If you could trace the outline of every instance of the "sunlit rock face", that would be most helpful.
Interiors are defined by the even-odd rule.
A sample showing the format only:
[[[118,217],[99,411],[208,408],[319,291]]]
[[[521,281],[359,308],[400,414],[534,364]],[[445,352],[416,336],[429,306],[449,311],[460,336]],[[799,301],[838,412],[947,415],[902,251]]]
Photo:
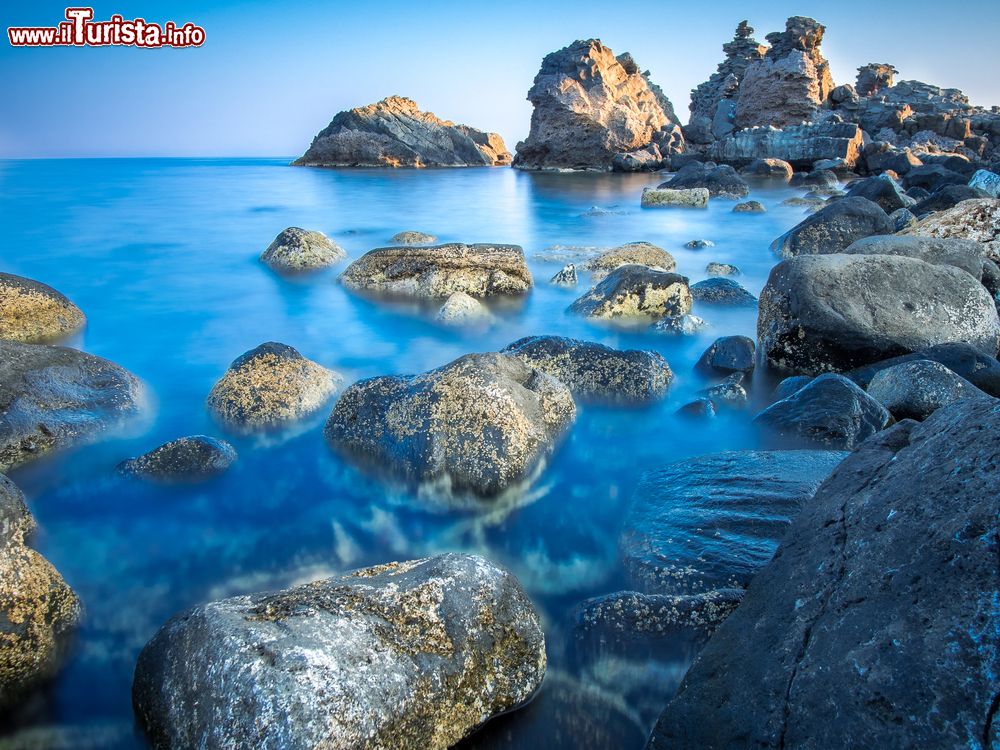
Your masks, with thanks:
[[[528,139],[518,144],[513,166],[524,169],[610,169],[616,154],[631,152],[656,144],[661,151],[679,148],[674,130],[679,124],[670,102],[659,88],[650,82],[627,52],[615,58],[614,52],[596,39],[578,41],[545,57],[527,97],[534,107]]]

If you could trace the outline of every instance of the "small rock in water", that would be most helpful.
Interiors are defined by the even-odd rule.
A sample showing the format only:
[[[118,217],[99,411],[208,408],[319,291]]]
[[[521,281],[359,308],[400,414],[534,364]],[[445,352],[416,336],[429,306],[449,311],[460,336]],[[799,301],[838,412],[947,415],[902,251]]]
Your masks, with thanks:
[[[703,303],[729,306],[750,307],[757,304],[757,298],[737,282],[728,278],[715,277],[692,284],[690,290],[693,299]]]
[[[888,425],[891,420],[890,413],[879,403],[854,383],[842,375],[827,373],[816,378],[790,396],[769,406],[754,418],[754,423],[762,427],[770,440],[781,443],[807,443],[838,450],[850,450]]]
[[[449,326],[455,326],[482,325],[490,323],[492,319],[492,313],[480,301],[462,292],[454,292],[447,300],[437,313],[435,319],[439,323]]]
[[[305,358],[291,346],[269,341],[245,353],[233,361],[226,373],[213,387],[207,399],[207,406],[214,416],[228,426],[244,431],[263,430],[282,427],[315,413],[332,397],[343,381],[339,374]]]
[[[698,316],[689,314],[678,316],[670,316],[662,319],[653,324],[651,328],[654,332],[659,333],[678,335],[693,335],[708,327],[708,323],[703,319]]]
[[[733,213],[762,213],[766,212],[766,208],[758,201],[752,200],[736,204],[733,209]]]
[[[642,193],[641,202],[642,207],[665,207],[674,206],[694,208],[706,208],[709,200],[709,192],[706,188],[684,189],[674,189],[644,188]]]
[[[582,217],[598,217],[625,214],[624,211],[610,209],[598,206],[593,206],[579,215]]]
[[[797,196],[783,200],[781,205],[786,206],[805,206],[813,209],[817,209],[825,204],[825,201],[821,198],[817,196]]]
[[[927,360],[916,360],[895,365],[882,370],[873,377],[867,389],[868,394],[885,407],[898,420],[909,418],[922,421],[938,409],[961,399],[972,398],[990,399],[987,394],[940,363]]]
[[[0,338],[27,343],[41,343],[64,338],[82,329],[87,322],[82,311],[64,295],[45,284],[12,274],[0,273]]]
[[[281,232],[262,254],[259,259],[274,270],[284,272],[300,272],[314,270],[334,265],[347,257],[345,251],[320,232],[307,230],[296,227],[289,227]]]
[[[706,273],[710,276],[732,276],[741,275],[740,269],[735,265],[726,263],[714,262],[709,262],[706,267]]]
[[[578,283],[578,277],[575,265],[571,263],[566,265],[550,279],[550,284],[565,287],[575,287]]]
[[[525,704],[541,685],[546,669],[545,643],[537,613],[515,577],[486,559],[473,555],[449,554],[425,559],[379,565],[278,592],[240,596],[196,607],[166,623],[140,653],[135,671],[132,701],[154,747],[309,748],[401,747],[445,750],[490,718]]]
[[[658,399],[665,395],[674,375],[666,361],[657,351],[617,350],[600,344],[553,336],[533,336],[516,341],[503,349],[502,353],[517,357],[529,365],[549,374],[569,386],[576,398],[615,403],[644,403]]]
[[[703,354],[695,365],[696,369],[712,374],[719,374],[726,375],[737,372],[748,375],[753,372],[754,366],[755,344],[753,340],[745,336],[737,336],[722,337],[713,342]]]
[[[684,246],[685,248],[697,250],[698,249],[703,249],[715,246],[715,243],[709,240],[701,239],[695,239],[687,242]]]
[[[402,231],[394,235],[390,240],[394,243],[402,245],[430,245],[437,241],[437,236],[419,231],[408,230]]]
[[[161,481],[197,481],[209,478],[225,471],[237,460],[237,454],[233,446],[225,441],[202,435],[197,435],[171,441],[139,457],[126,460],[119,464],[118,471],[124,475],[151,479]]]
[[[597,285],[581,297],[568,308],[570,312],[593,318],[631,320],[680,316],[690,312],[692,301],[687,278],[675,273],[662,271],[639,265],[625,265],[615,269]]]
[[[665,271],[674,271],[676,267],[676,261],[667,251],[651,243],[641,241],[628,243],[602,253],[597,257],[583,263],[582,268],[590,272],[592,281],[595,283],[606,277],[610,272],[622,266],[634,264]]]
[[[748,395],[743,383],[745,375],[741,372],[735,372],[727,377],[721,382],[702,391],[715,405],[736,408],[740,408],[746,405],[748,401]]]
[[[702,397],[686,404],[677,410],[677,414],[685,417],[694,418],[706,418],[708,419],[716,417],[716,409],[714,404],[710,398],[706,397]]]

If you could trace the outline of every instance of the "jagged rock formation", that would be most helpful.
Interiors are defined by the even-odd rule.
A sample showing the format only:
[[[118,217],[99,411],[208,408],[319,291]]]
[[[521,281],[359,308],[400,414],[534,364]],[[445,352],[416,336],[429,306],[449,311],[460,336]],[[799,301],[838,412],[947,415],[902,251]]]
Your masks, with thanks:
[[[738,26],[733,40],[724,44],[722,48],[726,56],[709,79],[692,90],[690,108],[691,116],[689,124],[683,131],[688,139],[698,143],[708,143],[715,137],[721,137],[732,130],[731,119],[739,86],[748,66],[763,59],[767,48],[752,38],[754,30],[744,19]],[[718,117],[719,129],[713,127]]]
[[[855,89],[858,96],[872,96],[882,89],[894,87],[894,76],[900,72],[891,65],[879,63],[870,63],[858,68],[857,83]]]
[[[863,133],[855,123],[824,122],[781,129],[773,128],[753,128],[738,131],[727,137],[714,142],[705,149],[706,156],[714,161],[740,166],[748,165],[759,159],[776,158],[787,162],[800,169],[809,168],[814,162],[824,159],[843,159],[848,166],[854,166],[862,155],[863,145]]]
[[[659,88],[650,84],[647,73],[642,73],[631,56],[625,53],[616,58],[611,50],[596,39],[578,41],[545,57],[527,97],[534,107],[528,139],[518,144],[513,166],[523,169],[611,169],[615,155],[651,148],[664,155],[682,148],[678,121],[670,103]]]
[[[399,96],[391,96],[376,103],[338,113],[326,128],[320,131],[305,154],[292,163],[299,166],[364,167],[497,166],[510,164],[511,156],[500,136],[438,118],[433,113],[421,111],[413,100]]]

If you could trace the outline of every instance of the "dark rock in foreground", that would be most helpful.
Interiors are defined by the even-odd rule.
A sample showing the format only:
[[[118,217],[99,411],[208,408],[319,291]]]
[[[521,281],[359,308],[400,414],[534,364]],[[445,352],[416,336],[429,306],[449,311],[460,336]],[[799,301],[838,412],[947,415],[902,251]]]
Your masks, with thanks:
[[[569,386],[574,396],[584,400],[613,403],[645,403],[664,397],[673,378],[673,374],[666,360],[656,351],[618,350],[596,343],[554,336],[533,336],[521,339],[503,348],[502,353],[519,358],[528,365],[552,376]]]
[[[840,465],[796,518],[772,562],[756,575],[742,604],[719,628],[686,676],[680,692],[663,713],[649,743],[649,750],[685,747],[826,748],[867,747],[991,748],[1000,743],[1000,728],[994,720],[1000,677],[996,669],[998,560],[1000,414],[995,402],[965,402],[938,411],[922,425],[906,421],[870,440]]]
[[[454,243],[434,246],[378,248],[370,251],[349,265],[339,279],[345,287],[357,291],[409,297],[444,299],[457,291],[475,297],[522,293],[531,288],[533,281],[526,264],[522,247],[513,245],[476,244],[470,245]]]
[[[621,536],[620,547],[625,567],[635,586],[648,593],[671,594],[691,594],[745,587],[758,569],[770,559],[796,513],[845,454],[832,451],[743,451],[715,454],[681,461],[645,476],[636,491]]]
[[[139,411],[142,400],[142,386],[133,375],[110,361],[69,348],[27,344],[0,340],[0,471],[4,471],[47,452],[93,438]]]
[[[237,454],[233,446],[224,441],[201,435],[176,439],[164,444],[141,456],[123,461],[118,467],[119,472],[125,475],[145,478],[161,481],[197,481],[209,478],[225,471],[237,460]]]
[[[988,353],[996,353],[1000,339],[1000,326],[994,301],[984,287],[967,273],[951,266],[933,265],[914,258],[880,255],[857,255],[835,254],[791,258],[774,267],[761,295],[757,334],[760,349],[771,368],[790,374],[816,374],[829,370],[844,371],[941,343],[967,342]]]
[[[61,293],[45,284],[27,278],[0,272],[0,339],[6,339],[27,343],[43,343],[64,338],[80,330],[87,323],[84,314],[76,305]]]
[[[853,449],[867,438],[886,427],[891,420],[890,414],[880,403],[850,380],[838,374],[828,373],[816,378],[789,396],[773,404],[756,416],[753,422],[765,430],[767,437],[785,447],[799,443],[840,450]]]
[[[202,605],[169,621],[142,650],[136,668],[132,694],[136,712],[155,748],[233,747],[316,748],[396,747],[405,750],[448,748],[491,717],[518,707],[533,696],[547,668],[544,641],[537,614],[515,577],[481,557],[451,554],[414,561],[379,565],[280,592],[237,597]]]
[[[324,434],[333,447],[364,463],[387,469],[407,481],[442,491],[491,497],[529,478],[533,470],[552,452],[556,442],[575,419],[576,409],[568,386],[516,358],[500,354],[470,354],[438,369],[414,376],[383,376],[360,381],[344,391],[327,422]]]
[[[857,240],[874,235],[891,234],[896,230],[885,211],[875,203],[862,197],[848,197],[828,205],[810,216],[773,242],[770,249],[786,258],[803,255],[827,254],[840,252]]]
[[[353,167],[406,167],[495,166],[510,164],[511,157],[499,135],[485,132],[437,118],[434,114],[420,111],[415,102],[405,97],[393,96],[372,104],[339,113],[314,139],[306,153],[292,163],[301,166]]]
[[[577,300],[567,309],[571,312],[593,318],[629,320],[645,320],[686,315],[691,309],[692,297],[687,278],[676,273],[661,271],[642,265],[625,265],[615,269],[597,285]]]

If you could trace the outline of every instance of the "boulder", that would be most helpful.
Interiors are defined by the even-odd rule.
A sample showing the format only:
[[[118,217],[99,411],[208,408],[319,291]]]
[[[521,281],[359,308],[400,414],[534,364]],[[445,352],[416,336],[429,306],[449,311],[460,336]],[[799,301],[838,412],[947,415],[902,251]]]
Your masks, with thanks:
[[[630,57],[620,59],[596,38],[578,41],[545,57],[527,97],[534,107],[528,139],[517,144],[514,166],[523,169],[610,169],[616,154],[636,151],[650,145],[662,129],[679,124],[667,100],[649,81]]]
[[[788,180],[793,176],[793,169],[792,165],[782,159],[770,158],[760,158],[752,161],[742,170],[743,174],[758,177],[773,177]]]
[[[700,188],[708,189],[710,196],[734,199],[745,197],[749,192],[749,186],[739,175],[734,168],[728,165],[708,165],[698,162],[691,162],[683,167],[667,181],[658,185],[656,189],[686,190]]]
[[[647,746],[651,750],[683,747],[828,748],[863,747],[994,747],[1000,740],[993,717],[1000,686],[994,655],[1000,616],[996,607],[998,518],[996,488],[1000,479],[1000,413],[995,402],[967,401],[940,410],[923,423],[904,422],[865,443],[836,469],[794,520],[773,561],[756,574],[741,605],[717,630],[659,720]]]
[[[710,276],[734,276],[741,275],[740,269],[736,266],[732,264],[716,262],[711,262],[706,265],[706,273]]]
[[[569,312],[594,318],[630,320],[635,319],[655,319],[685,315],[691,310],[692,294],[688,286],[688,278],[675,273],[662,271],[639,265],[625,265],[617,268],[568,308]]]
[[[436,314],[435,319],[438,323],[449,326],[483,325],[492,322],[492,315],[487,307],[477,299],[463,292],[456,292],[451,294]]]
[[[953,237],[975,240],[985,245],[994,261],[1000,259],[1000,199],[981,199],[963,202],[952,208],[922,219],[919,223],[904,230],[901,234],[944,238]]]
[[[921,360],[927,360],[940,363],[981,390],[995,397],[1000,397],[1000,364],[996,357],[966,343],[945,343],[922,349],[917,352],[880,361],[873,364],[850,371],[844,374],[863,388],[867,388],[874,376],[883,370],[900,364]]]
[[[940,363],[927,360],[915,360],[890,366],[876,373],[867,388],[868,394],[882,405],[898,420],[907,419],[924,420],[938,409],[965,398],[989,398],[984,392]]]
[[[733,213],[762,213],[766,212],[766,209],[760,202],[753,200],[736,204],[733,209]]]
[[[683,189],[644,188],[641,197],[641,207],[662,207],[675,206],[693,208],[703,208],[707,207],[710,194],[706,188]]]
[[[429,245],[434,243],[438,240],[435,235],[413,230],[405,230],[394,235],[391,239],[392,242],[399,245]]]
[[[745,336],[723,336],[711,344],[701,356],[695,365],[696,369],[709,374],[715,374],[728,375],[735,372],[749,374],[753,372],[755,361],[755,344],[753,340]]]
[[[894,226],[883,209],[871,201],[860,197],[850,197],[839,200],[820,209],[771,243],[771,249],[785,258],[806,255],[838,253],[857,240],[868,236],[894,233]]]
[[[1000,198],[1000,174],[995,173],[984,169],[979,169],[973,175],[968,182],[968,186],[972,188],[981,190],[987,193],[990,198]]]
[[[262,254],[259,259],[274,270],[281,272],[300,272],[314,270],[331,266],[346,258],[346,252],[320,232],[306,230],[296,227],[289,227],[281,232]]]
[[[844,456],[843,452],[809,450],[805,451],[735,451],[690,458],[645,475],[635,491],[618,545],[631,583],[646,594],[686,595],[746,587],[758,569],[769,561],[795,515]]]
[[[932,264],[953,266],[967,272],[989,288],[1000,274],[994,262],[986,257],[986,248],[978,242],[964,239],[890,235],[883,235],[864,238],[853,243],[842,252],[846,254],[871,255],[895,255],[916,258]],[[992,287],[991,293],[998,291]]]
[[[592,281],[596,282],[606,277],[610,272],[623,265],[636,264],[667,271],[674,271],[676,267],[676,261],[667,251],[649,242],[631,242],[609,250],[582,264],[582,268],[590,272]]]
[[[757,298],[737,282],[729,278],[713,277],[691,285],[690,292],[693,299],[706,304],[743,307],[749,307],[757,305]]]
[[[521,339],[503,348],[502,353],[518,358],[527,365],[550,375],[568,386],[575,397],[585,401],[620,403],[646,403],[663,398],[673,378],[673,374],[666,360],[656,351],[618,350],[596,343],[555,336],[533,336]]]
[[[540,686],[546,670],[546,654],[539,617],[516,578],[494,564],[474,555],[448,554],[425,559],[374,566],[277,592],[234,597],[193,608],[165,624],[139,654],[132,690],[136,714],[154,748],[233,747],[316,748],[395,747],[405,749],[450,747],[490,718],[525,704]]]
[[[926,163],[918,167],[914,167],[907,172],[904,178],[904,184],[907,189],[920,187],[932,192],[940,188],[950,185],[966,185],[968,178],[963,175],[948,168],[941,164]],[[925,159],[930,158],[925,155]]]
[[[350,167],[437,167],[460,166],[500,166],[511,164],[511,157],[499,134],[486,132],[438,118],[433,113],[421,111],[413,100],[399,96],[391,96],[376,103],[338,113],[326,128],[319,132],[304,155],[292,163],[299,166]]]
[[[575,420],[576,409],[568,386],[514,357],[497,354],[469,354],[433,371],[413,376],[383,376],[360,381],[346,389],[337,402],[323,432],[331,446],[357,460],[388,471],[406,481],[464,495],[495,496],[511,486],[525,482],[554,449],[556,442]]]
[[[818,169],[814,168],[807,172],[798,172],[792,175],[790,185],[794,187],[802,187],[823,188],[832,190],[840,188],[840,181],[836,172],[828,169]]]
[[[110,361],[73,349],[0,340],[0,471],[4,471],[50,451],[92,439],[138,413],[144,401],[142,385],[132,374]]]
[[[677,316],[669,316],[660,320],[653,324],[651,330],[656,333],[676,335],[693,335],[707,328],[708,324],[705,320],[697,316],[688,314]]]
[[[48,560],[26,544],[37,526],[26,507],[22,493],[8,478],[0,473],[0,709],[15,715],[14,706],[54,677],[66,656],[72,634],[83,614],[78,598]]]
[[[865,198],[877,204],[885,213],[890,214],[898,209],[913,206],[915,201],[904,194],[903,190],[894,180],[887,176],[881,175],[876,177],[863,178],[850,183],[847,189],[847,197],[858,197]]]
[[[520,294],[531,288],[533,282],[521,247],[513,245],[477,244],[470,245],[453,243],[435,246],[378,248],[370,251],[349,265],[339,279],[344,286],[355,291],[409,297],[444,299],[456,292],[463,292],[475,298],[501,294]]]
[[[575,265],[571,263],[566,265],[551,278],[549,283],[556,286],[569,287],[575,287],[578,283],[578,277]]]
[[[224,375],[212,388],[207,398],[208,410],[224,425],[239,432],[250,432],[281,428],[313,415],[332,397],[344,380],[340,375],[304,357],[293,347],[275,342],[267,342],[249,351],[234,360]]]
[[[222,440],[202,435],[176,439],[164,444],[138,457],[126,460],[119,464],[118,471],[124,475],[159,481],[171,482],[204,480],[226,471],[237,460],[237,453],[233,446]]]
[[[764,360],[777,371],[790,374],[816,374],[826,371],[844,371],[946,342],[966,342],[994,355],[1000,343],[1000,327],[994,302],[984,287],[964,271],[948,266],[933,265],[912,257],[837,254],[822,256],[802,256],[781,262],[772,270],[760,298],[757,337]]]
[[[836,450],[851,450],[872,435],[886,427],[891,422],[891,415],[881,404],[850,380],[840,374],[826,373],[816,378],[789,396],[772,404],[755,417],[754,423],[762,428],[769,439],[783,445],[796,445],[803,443]]]
[[[844,159],[845,163],[853,167],[861,157],[863,149],[863,132],[856,123],[821,122],[812,124],[789,126],[782,128],[764,127],[739,130],[714,142],[705,149],[707,158],[741,167],[763,158],[776,158],[787,162],[797,169],[809,168],[819,159]]]
[[[0,338],[27,343],[40,343],[58,340],[74,334],[85,326],[86,319],[82,311],[64,295],[45,284],[12,274],[0,273]]]
[[[947,210],[966,200],[980,199],[990,197],[986,192],[966,185],[947,185],[936,189],[927,197],[912,206],[913,212],[918,216],[924,216],[930,213]]]

